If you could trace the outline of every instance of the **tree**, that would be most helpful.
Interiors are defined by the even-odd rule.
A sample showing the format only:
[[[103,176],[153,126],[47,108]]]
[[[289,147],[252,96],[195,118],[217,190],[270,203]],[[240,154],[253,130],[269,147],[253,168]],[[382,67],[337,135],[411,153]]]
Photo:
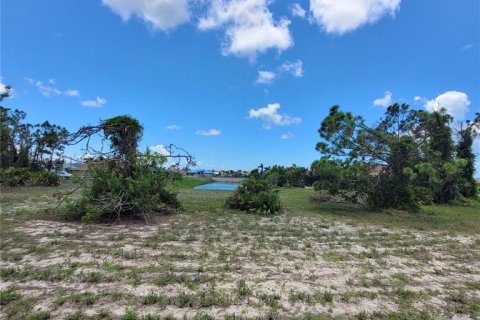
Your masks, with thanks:
[[[279,187],[284,187],[287,183],[285,173],[286,175],[286,168],[283,166],[278,165],[274,165],[269,168],[269,169],[266,175],[266,179],[273,185]]]
[[[317,176],[317,181],[313,184],[315,191],[326,191],[333,195],[337,195],[342,189],[342,173],[343,169],[339,162],[324,157],[319,160],[314,161],[311,165],[310,169],[313,175]]]
[[[454,161],[454,152],[455,148],[452,136],[452,132],[450,124],[454,119],[446,113],[445,109],[441,109],[433,112],[419,111],[417,113],[419,120],[418,126],[414,129],[417,139],[421,139],[425,142],[422,146],[422,161],[432,165],[436,177],[433,179],[429,179],[430,183],[430,187],[433,193],[433,201],[439,203],[446,203],[455,199],[458,197],[458,184],[456,179],[452,174],[462,169],[453,167],[462,166],[462,163]],[[424,184],[423,180],[418,182]]]
[[[33,133],[33,147],[31,159],[31,168],[35,170],[40,170],[44,168],[48,170],[52,170],[55,156],[61,157],[61,153],[65,147],[65,142],[69,134],[65,128],[58,125],[52,124],[48,121],[42,123],[34,126],[35,130]]]
[[[169,186],[172,181],[179,178],[177,174],[167,171],[163,167],[168,157],[172,159],[186,159],[189,164],[195,164],[192,157],[189,153],[182,154],[177,152],[184,150],[173,145],[166,147],[170,155],[151,154],[149,150],[144,153],[137,151],[138,144],[143,132],[143,126],[137,120],[129,116],[119,116],[102,121],[99,125],[82,127],[79,131],[69,136],[66,140],[70,144],[76,144],[86,140],[88,153],[96,156],[90,161],[89,172],[90,181],[83,181],[84,185],[80,199],[69,199],[69,211],[74,216],[90,221],[99,219],[103,220],[116,221],[120,219],[140,217],[147,220],[153,215],[169,211],[179,206],[176,194]],[[96,152],[88,147],[88,142],[91,137],[103,132],[103,139],[110,142],[109,152]]]
[[[304,187],[305,185],[305,178],[307,171],[307,169],[303,167],[299,167],[294,164],[293,165],[287,168],[286,167],[285,178],[286,184],[287,184],[292,187]]]
[[[18,165],[18,156],[19,152],[23,154],[29,151],[24,149],[29,145],[25,142],[29,139],[29,131],[30,125],[21,123],[26,117],[26,113],[17,109],[13,110],[4,107],[0,107],[0,121],[1,141],[0,150],[1,154],[0,159],[0,167],[5,168],[11,166]]]
[[[407,104],[394,104],[385,110],[385,116],[376,127],[368,126],[362,116],[355,116],[348,112],[341,112],[338,106],[333,106],[330,110],[329,114],[322,122],[318,131],[323,141],[317,143],[316,149],[321,152],[331,157],[351,163],[358,162],[372,166],[381,165],[386,167],[377,179],[381,183],[371,184],[370,190],[366,190],[368,202],[373,208],[378,209],[393,207],[411,210],[417,210],[412,193],[408,185],[408,176],[404,173],[404,169],[411,165],[417,157],[418,142],[408,136],[417,122],[415,112],[409,109]],[[393,189],[396,191],[388,194],[380,193],[379,187]]]
[[[458,137],[458,143],[456,147],[456,151],[457,157],[466,161],[464,169],[461,174],[460,191],[461,194],[466,197],[472,197],[476,195],[476,182],[474,178],[475,168],[475,155],[473,152],[473,143],[474,139],[479,137],[480,133],[480,113],[477,113],[475,119],[472,121],[467,121],[465,126],[462,126],[457,133]]]
[[[0,168],[7,168],[13,166],[23,168],[29,167],[34,170],[38,171],[44,169],[52,170],[55,155],[59,160],[64,147],[65,140],[68,135],[68,131],[64,128],[60,126],[52,124],[46,121],[41,124],[33,125],[24,122],[26,118],[26,112],[17,109],[13,110],[0,106]],[[1,94],[0,101],[5,98],[9,97],[10,87],[7,87],[7,91]]]
[[[137,149],[138,143],[142,136],[143,132],[143,126],[135,119],[128,116],[118,116],[104,121],[102,125],[104,136],[110,140],[110,147],[113,153],[114,158],[122,163],[125,170],[131,170],[130,166],[134,164],[137,156]]]
[[[328,116],[322,121],[319,132],[323,140],[317,144],[317,149],[337,161],[345,163],[359,163],[375,166],[381,165],[384,170],[367,186],[367,201],[372,208],[380,209],[390,207],[415,211],[419,208],[418,203],[446,203],[458,198],[461,181],[466,181],[465,186],[471,185],[473,174],[473,165],[470,136],[476,131],[472,129],[462,131],[456,158],[450,123],[454,119],[443,109],[433,112],[411,110],[407,104],[393,104],[387,108],[383,117],[375,127],[367,125],[362,117],[340,111],[338,106],[333,106]],[[336,182],[344,188],[350,188],[349,184]],[[328,170],[328,163],[322,163],[323,169]],[[345,174],[341,171],[341,181],[345,181]]]

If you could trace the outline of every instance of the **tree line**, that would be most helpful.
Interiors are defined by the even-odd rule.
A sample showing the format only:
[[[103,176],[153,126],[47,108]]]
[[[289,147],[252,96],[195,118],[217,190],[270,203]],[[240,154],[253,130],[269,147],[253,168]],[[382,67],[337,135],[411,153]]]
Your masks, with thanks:
[[[17,109],[13,110],[0,105],[0,168],[4,169],[9,167],[24,168],[28,168],[34,171],[50,170],[63,164],[63,159],[62,154],[65,148],[64,142],[69,133],[64,127],[45,121],[38,124],[31,124],[25,121],[27,115],[25,112]],[[0,97],[0,102],[9,97],[10,87],[7,87],[7,90]]]
[[[433,112],[412,109],[406,104],[393,104],[387,108],[382,118],[375,125],[368,125],[362,116],[343,111],[336,105],[330,108],[329,114],[322,122],[318,131],[322,139],[315,147],[323,157],[312,164],[312,169],[320,179],[315,185],[317,190],[341,195],[354,199],[362,197],[372,209],[396,208],[417,211],[420,204],[447,203],[466,197],[471,198],[477,195],[475,176],[475,155],[473,151],[473,142],[480,134],[480,113],[474,119],[461,124],[456,132],[452,129],[453,119],[443,108]],[[372,174],[372,168],[378,168],[377,174]]]

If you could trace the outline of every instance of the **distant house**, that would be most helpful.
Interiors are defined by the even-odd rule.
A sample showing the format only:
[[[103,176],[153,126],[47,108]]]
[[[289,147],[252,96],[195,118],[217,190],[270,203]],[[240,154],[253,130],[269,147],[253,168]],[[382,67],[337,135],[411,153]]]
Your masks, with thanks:
[[[88,168],[87,164],[83,163],[73,163],[69,166],[65,168],[69,170],[69,171],[76,172],[84,172],[88,170]]]
[[[374,177],[378,177],[385,169],[386,171],[387,166],[386,165],[382,165],[379,164],[371,166],[370,175]]]
[[[192,176],[203,176],[212,177],[214,174],[214,170],[200,169],[190,169],[187,173],[187,175]]]

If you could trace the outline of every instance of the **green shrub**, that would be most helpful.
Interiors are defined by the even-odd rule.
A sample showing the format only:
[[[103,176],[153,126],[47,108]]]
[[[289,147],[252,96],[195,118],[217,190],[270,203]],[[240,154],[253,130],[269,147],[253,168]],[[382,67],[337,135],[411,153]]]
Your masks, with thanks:
[[[23,168],[9,167],[9,168],[2,170],[0,176],[0,181],[5,184],[12,187],[17,186],[25,186],[30,179],[31,173],[29,169],[27,168]]]
[[[407,178],[401,179],[396,178],[394,175],[388,174],[382,174],[378,177],[378,181],[368,193],[367,203],[371,210],[379,211],[388,208],[392,208],[409,211],[410,212],[417,212],[420,208],[414,193],[414,189],[412,185],[410,185]]]
[[[423,187],[414,187],[413,190],[413,195],[415,200],[420,204],[425,205],[429,205],[433,203],[433,194],[429,188]]]
[[[129,116],[119,116],[102,121],[97,130],[103,131],[104,137],[103,141],[110,140],[110,150],[107,157],[104,153],[89,162],[89,169],[88,174],[90,181],[82,190],[82,194],[78,199],[67,198],[67,213],[70,218],[80,218],[85,221],[103,220],[116,221],[123,219],[140,218],[147,220],[150,216],[171,211],[179,206],[176,194],[173,190],[173,182],[181,178],[179,174],[169,172],[163,168],[169,156],[151,153],[149,149],[144,153],[138,152],[137,147],[143,132],[143,127],[137,120]],[[185,157],[189,163],[192,158],[188,153],[171,155],[169,157]],[[86,130],[92,131],[82,127],[79,134]]]
[[[60,178],[57,173],[51,172],[32,172],[30,176],[30,184],[33,186],[58,186],[60,183]]]
[[[56,173],[50,172],[38,172],[32,171],[28,168],[22,168],[10,167],[5,169],[0,172],[0,182],[12,187],[19,186],[24,186],[28,185],[37,186],[58,186],[60,183],[60,177]]]
[[[167,188],[173,178],[169,172],[161,168],[151,171],[147,164],[139,162],[131,166],[130,172],[126,172],[106,163],[90,168],[91,183],[84,190],[80,199],[69,202],[69,214],[73,217],[78,217],[85,221],[102,220],[114,220],[124,218],[148,217],[154,214],[166,212],[174,208],[179,208],[179,203],[175,193]]]
[[[277,190],[273,190],[271,184],[267,181],[254,178],[250,178],[243,181],[239,188],[231,196],[226,199],[226,206],[232,209],[236,209],[252,213],[260,213],[266,215],[271,215],[279,213],[282,208],[280,199]]]

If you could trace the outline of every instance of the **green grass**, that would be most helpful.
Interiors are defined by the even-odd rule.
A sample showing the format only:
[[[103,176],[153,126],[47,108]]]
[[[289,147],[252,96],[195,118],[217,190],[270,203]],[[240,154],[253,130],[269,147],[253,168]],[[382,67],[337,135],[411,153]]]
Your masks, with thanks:
[[[180,189],[192,189],[197,186],[208,183],[214,181],[210,178],[206,177],[183,177],[181,180],[176,182],[174,185]]]
[[[280,195],[286,215],[311,215],[334,219],[339,219],[353,223],[371,224],[384,227],[407,228],[418,230],[426,230],[473,234],[480,233],[480,201],[468,201],[463,204],[449,205],[433,205],[423,207],[420,213],[412,213],[395,210],[388,210],[381,212],[370,211],[359,205],[340,203],[309,203],[309,197],[316,192],[312,189],[292,188],[280,188]],[[232,193],[230,191],[196,190],[185,188],[179,191],[179,198],[187,211],[194,212],[200,211],[211,212],[221,212],[230,211],[224,208],[224,201]]]
[[[3,306],[7,305],[11,302],[20,298],[20,295],[18,291],[15,287],[9,287],[4,290],[0,291],[0,305]]]
[[[361,223],[377,225],[387,227],[409,228],[419,230],[443,231],[447,232],[476,234],[480,233],[480,201],[469,200],[462,204],[450,205],[438,205],[424,206],[421,212],[417,213],[412,213],[395,210],[388,210],[381,212],[370,211],[361,206],[341,203],[336,204],[326,203],[309,203],[309,196],[315,193],[312,189],[289,188],[281,188],[280,193],[281,198],[285,206],[287,213],[296,214],[318,215],[336,219],[346,219],[354,223]]]
[[[467,201],[463,204],[449,205],[435,205],[423,207],[420,213],[411,213],[395,210],[387,210],[383,212],[371,212],[361,206],[339,203],[335,204],[329,203],[309,203],[309,197],[316,192],[312,189],[292,188],[280,188],[280,195],[286,215],[311,215],[329,218],[346,220],[353,223],[362,223],[390,227],[410,228],[418,230],[433,230],[457,233],[457,232],[480,233],[480,201]],[[33,218],[60,218],[51,212],[47,213],[37,208],[54,207],[54,202],[51,197],[55,192],[72,188],[72,182],[64,181],[60,187],[47,187],[8,188],[2,187],[0,198],[0,203],[9,215],[14,214],[16,218],[20,217],[24,219]],[[193,190],[195,186],[210,182],[212,178],[194,177],[186,177],[175,184],[181,202],[185,211],[190,212],[205,212],[216,213],[233,212],[224,208],[224,201],[230,195],[232,191],[200,190]],[[30,216],[31,210],[26,209],[29,203],[37,203],[41,199],[42,205],[35,207],[35,217]],[[8,210],[9,206],[22,206],[21,210]],[[6,223],[3,218],[7,215],[2,215],[2,228]]]

